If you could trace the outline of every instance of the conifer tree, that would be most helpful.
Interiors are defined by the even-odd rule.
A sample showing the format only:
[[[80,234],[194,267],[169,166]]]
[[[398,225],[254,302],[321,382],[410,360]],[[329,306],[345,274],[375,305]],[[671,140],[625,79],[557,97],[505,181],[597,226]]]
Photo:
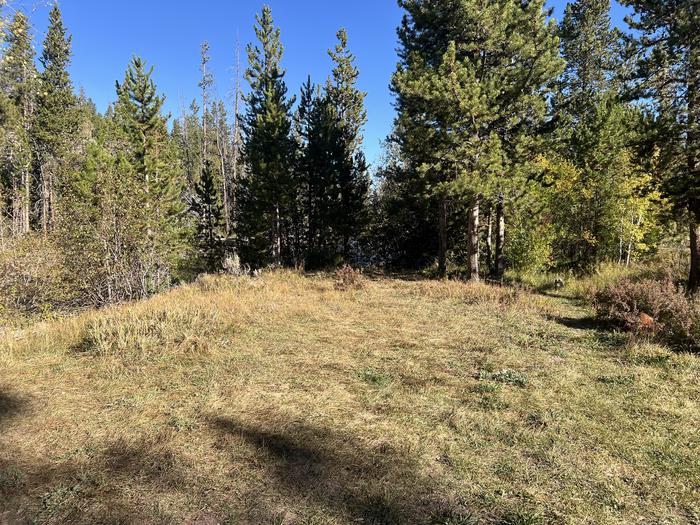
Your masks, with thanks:
[[[367,120],[364,102],[366,94],[360,91],[356,86],[359,75],[354,56],[349,50],[347,32],[343,29],[337,32],[338,43],[334,50],[330,50],[329,54],[335,65],[325,93],[335,121],[333,132],[335,143],[329,147],[337,149],[336,178],[334,182],[338,189],[338,201],[332,204],[333,227],[342,247],[342,255],[347,259],[350,254],[350,240],[359,234],[365,222],[365,211],[369,189],[369,181],[364,154],[360,148],[363,140],[362,129]]]
[[[300,102],[295,115],[296,133],[300,151],[297,168],[299,188],[302,193],[300,206],[306,218],[305,247],[304,259],[307,268],[315,268],[324,266],[330,263],[333,256],[331,227],[333,210],[333,190],[335,186],[333,164],[331,148],[330,133],[333,128],[333,116],[329,110],[329,106],[309,77],[301,89]]]
[[[563,178],[573,178],[579,190],[568,192],[573,181],[556,181],[554,188],[564,192],[554,196],[552,212],[557,232],[555,247],[559,264],[581,270],[589,270],[604,260],[616,257],[620,242],[627,245],[620,236],[625,225],[641,219],[635,216],[625,217],[623,211],[626,203],[634,196],[625,193],[629,181],[641,174],[632,161],[631,146],[641,122],[638,113],[621,101],[619,85],[620,69],[620,34],[610,26],[610,0],[577,0],[568,5],[560,29],[563,56],[568,64],[559,82],[560,91],[554,99],[554,106],[556,129],[554,136],[558,154],[571,165],[560,173]]]
[[[79,118],[72,83],[68,72],[71,56],[71,37],[67,35],[58,4],[54,4],[50,14],[50,23],[40,60],[43,70],[39,77],[37,118],[32,133],[35,144],[39,175],[41,211],[40,217],[42,228],[45,232],[53,221],[58,191],[68,166],[68,153],[78,131]]]
[[[474,279],[479,277],[478,222],[480,200],[488,194],[501,193],[518,186],[513,180],[524,172],[522,166],[534,156],[533,137],[545,116],[548,87],[561,70],[557,40],[553,26],[548,24],[543,0],[528,2],[505,0],[487,3],[474,0],[451,0],[444,2],[401,0],[400,5],[407,11],[400,29],[400,62],[392,83],[399,111],[394,138],[401,147],[405,167],[418,182],[418,191],[431,201],[439,238],[438,263],[440,274],[446,271],[450,224],[448,210],[469,207],[469,273]]]
[[[220,235],[222,227],[222,205],[218,197],[217,187],[211,162],[207,160],[204,164],[204,169],[195,187],[196,193],[192,203],[192,211],[197,215],[196,241],[202,270],[213,273],[221,269],[224,252],[224,247]]]
[[[211,136],[212,128],[211,123],[212,117],[210,103],[210,92],[213,86],[214,82],[213,76],[209,69],[209,63],[211,59],[209,52],[210,48],[209,43],[205,41],[201,46],[200,55],[201,53],[200,68],[201,78],[198,86],[201,91],[201,100],[202,108],[201,127],[202,131],[201,136],[200,169],[200,173],[203,173],[204,167],[204,163],[208,160],[211,150]]]
[[[3,118],[5,130],[3,140],[8,161],[4,167],[7,171],[5,176],[8,181],[12,222],[12,231],[16,236],[30,232],[33,190],[31,138],[31,132],[36,112],[36,89],[37,77],[28,19],[21,11],[17,11],[5,34],[6,48],[0,69],[0,88],[7,102],[3,104]]]
[[[637,65],[633,94],[642,99],[653,101],[652,116],[658,155],[657,167],[664,192],[674,203],[678,211],[686,216],[690,232],[691,264],[688,287],[695,292],[700,288],[700,11],[697,0],[622,0],[623,5],[633,8],[634,14],[627,17],[627,22],[635,32],[628,40],[636,53]]]
[[[169,282],[180,251],[182,204],[180,200],[182,184],[181,175],[167,129],[167,117],[161,113],[165,98],[158,94],[152,76],[153,68],[148,68],[142,59],[134,57],[128,66],[123,83],[116,83],[118,98],[115,108],[115,119],[125,135],[128,159],[134,170],[139,183],[139,191],[142,201],[144,287],[147,293],[157,290]]]
[[[248,169],[243,196],[241,230],[240,240],[244,245],[253,264],[282,263],[289,258],[289,245],[288,241],[290,212],[296,201],[292,168],[295,155],[295,143],[291,134],[291,110],[294,100],[287,97],[287,89],[284,79],[285,73],[280,64],[283,53],[279,29],[275,28],[270,8],[266,5],[258,16],[255,31],[262,49],[252,44],[248,46],[249,67],[245,74],[250,86],[250,93],[245,96],[246,112],[243,123],[245,142],[245,156]]]

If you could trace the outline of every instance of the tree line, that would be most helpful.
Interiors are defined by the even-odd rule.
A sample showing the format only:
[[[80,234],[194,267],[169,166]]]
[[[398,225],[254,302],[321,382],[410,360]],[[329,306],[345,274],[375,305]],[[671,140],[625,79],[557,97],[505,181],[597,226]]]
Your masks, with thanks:
[[[142,297],[202,273],[277,265],[319,270],[344,263],[409,268],[433,267],[437,273],[502,278],[506,270],[590,270],[606,260],[626,264],[669,243],[690,245],[690,289],[700,286],[700,14],[694,1],[629,0],[628,35],[611,26],[610,0],[574,0],[558,25],[543,0],[399,0],[404,16],[398,31],[398,65],[391,82],[396,108],[394,128],[386,143],[384,160],[371,172],[362,150],[366,94],[358,88],[359,69],[342,28],[330,53],[333,71],[320,85],[308,78],[295,97],[286,86],[281,35],[268,6],[255,19],[256,42],[246,46],[247,62],[230,105],[214,96],[209,44],[201,45],[199,96],[171,122],[152,76],[153,68],[136,56],[115,86],[115,100],[102,115],[84,93],[76,93],[68,73],[72,44],[57,4],[51,9],[48,32],[36,61],[29,20],[20,10],[5,22],[0,85],[0,251],[53,250],[62,264],[61,282],[73,302],[103,304]]]

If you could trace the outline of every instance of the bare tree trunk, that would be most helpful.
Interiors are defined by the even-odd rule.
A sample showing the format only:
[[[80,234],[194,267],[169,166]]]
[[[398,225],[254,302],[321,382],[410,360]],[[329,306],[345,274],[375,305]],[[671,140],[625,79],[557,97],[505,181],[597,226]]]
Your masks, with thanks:
[[[486,249],[487,267],[488,265],[487,271],[492,275],[494,274],[493,261],[493,211],[492,206],[490,203],[486,212],[487,222]]]
[[[22,181],[21,209],[20,214],[21,212],[20,234],[27,234],[30,230],[30,212],[31,190],[31,176],[28,167],[25,167],[22,172]]]
[[[505,217],[504,215],[505,199],[502,193],[497,196],[496,217],[497,226],[495,264],[495,276],[499,279],[503,277],[505,270],[505,259],[504,255],[505,235]]]
[[[469,231],[468,235],[469,239],[468,245],[469,263],[469,279],[478,282],[480,279],[480,271],[479,264],[480,260],[479,239],[479,226],[480,204],[480,199],[478,196],[474,201],[469,211]]]
[[[619,251],[618,264],[622,266],[624,251],[624,241],[622,237],[623,236],[620,236],[619,243]]]
[[[690,270],[688,287],[691,292],[697,292],[700,288],[700,222],[696,213],[691,210],[690,215]]]
[[[46,163],[42,161],[40,167],[41,189],[41,224],[42,232],[45,236],[48,232],[50,223],[52,182],[51,179],[50,169],[47,169]]]
[[[687,81],[688,125],[686,142],[688,178],[693,181],[697,181],[700,173],[700,48],[693,47],[688,51],[689,57],[689,68]],[[689,204],[690,234],[690,268],[688,284],[689,290],[694,293],[700,289],[700,248],[699,244],[700,228],[700,201],[693,198]]]
[[[234,116],[232,154],[232,178],[230,192],[231,190],[231,226],[234,238],[237,238],[237,219],[238,215],[237,202],[237,196],[239,175],[240,137],[239,106],[241,93],[240,82],[240,47],[237,43],[236,50],[236,75],[234,95]]]
[[[274,239],[273,244],[273,258],[276,264],[280,265],[281,263],[282,242],[281,237],[281,223],[280,208],[279,204],[276,204],[275,209]]]
[[[439,219],[439,241],[438,264],[438,270],[441,277],[446,276],[447,270],[447,200],[446,196],[440,196],[438,213]]]

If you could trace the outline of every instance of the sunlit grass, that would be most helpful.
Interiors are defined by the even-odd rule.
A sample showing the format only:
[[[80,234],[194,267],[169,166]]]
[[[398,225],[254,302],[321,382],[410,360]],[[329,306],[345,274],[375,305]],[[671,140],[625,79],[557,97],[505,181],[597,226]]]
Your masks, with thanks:
[[[697,357],[677,354],[600,329],[588,319],[591,312],[568,301],[510,289],[460,283],[363,278],[353,289],[339,290],[332,277],[279,272],[258,279],[210,277],[147,301],[3,332],[0,348],[0,519],[54,523],[190,523],[346,523],[692,523],[700,519],[700,435],[700,363]]]

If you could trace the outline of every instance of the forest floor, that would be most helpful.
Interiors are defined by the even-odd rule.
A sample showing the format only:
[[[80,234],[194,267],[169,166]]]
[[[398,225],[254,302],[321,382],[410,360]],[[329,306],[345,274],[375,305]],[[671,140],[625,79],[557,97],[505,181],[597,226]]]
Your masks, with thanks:
[[[609,524],[624,523],[669,524],[700,523],[700,357],[675,354],[659,346],[635,341],[597,324],[586,307],[568,299],[464,283],[368,278],[359,289],[337,290],[332,277],[277,272],[256,279],[211,277],[145,301],[6,331],[0,340],[0,524],[30,523],[297,524]]]

